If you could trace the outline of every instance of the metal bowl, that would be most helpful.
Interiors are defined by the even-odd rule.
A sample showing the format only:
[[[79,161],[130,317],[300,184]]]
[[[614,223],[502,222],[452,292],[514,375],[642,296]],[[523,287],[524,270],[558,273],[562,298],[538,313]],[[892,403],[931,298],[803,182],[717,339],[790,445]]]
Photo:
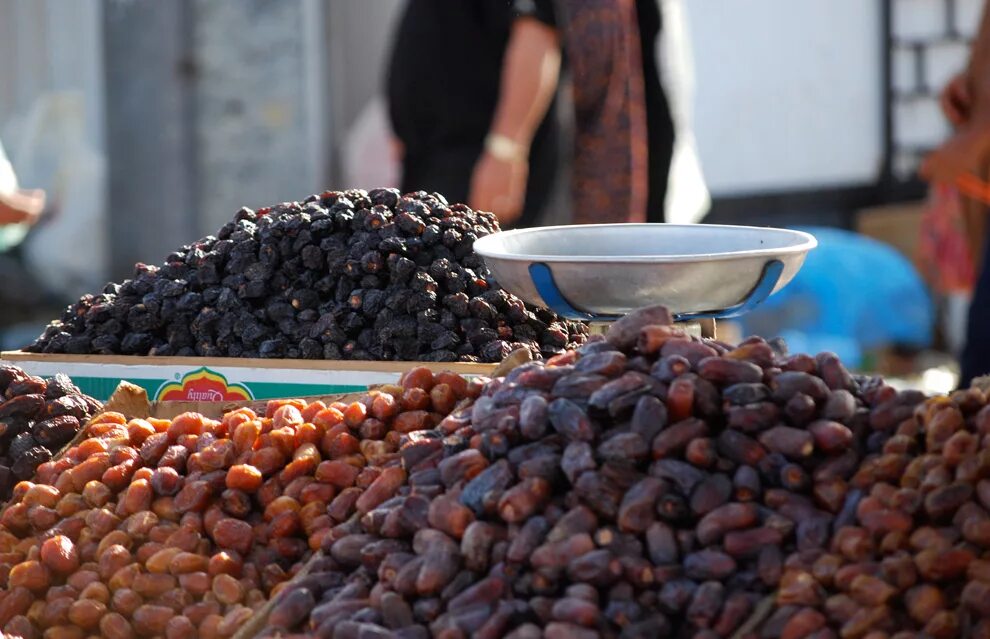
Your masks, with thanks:
[[[549,306],[535,287],[529,266],[541,263],[548,267],[561,294],[575,309],[596,315],[622,315],[645,306],[663,304],[675,314],[710,313],[740,305],[753,293],[767,265],[777,259],[783,267],[773,291],[779,290],[791,280],[803,264],[807,252],[818,244],[813,235],[786,229],[722,225],[624,224],[600,224],[530,228],[497,233],[478,239],[473,246],[502,287],[532,305]]]

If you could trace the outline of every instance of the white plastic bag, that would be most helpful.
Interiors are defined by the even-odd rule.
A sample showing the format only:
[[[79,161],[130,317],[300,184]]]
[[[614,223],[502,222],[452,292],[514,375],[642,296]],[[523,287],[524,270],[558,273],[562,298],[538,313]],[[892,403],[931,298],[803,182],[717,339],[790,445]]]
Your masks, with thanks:
[[[662,17],[662,30],[657,52],[658,66],[674,124],[675,138],[665,205],[665,218],[667,222],[684,224],[699,222],[709,210],[710,196],[705,183],[693,133],[692,118],[694,83],[694,72],[689,35],[687,9],[683,0],[658,0]]]
[[[398,187],[401,180],[401,165],[395,147],[395,140],[392,134],[385,101],[381,96],[375,96],[363,108],[345,138],[342,151],[344,182],[351,188]]]

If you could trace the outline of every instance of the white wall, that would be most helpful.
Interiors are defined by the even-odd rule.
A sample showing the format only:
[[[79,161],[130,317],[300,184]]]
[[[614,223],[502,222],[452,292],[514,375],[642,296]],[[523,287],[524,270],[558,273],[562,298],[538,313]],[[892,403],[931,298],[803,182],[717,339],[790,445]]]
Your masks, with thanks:
[[[690,0],[688,6],[695,61],[696,84],[694,125],[705,175],[713,195],[729,195],[874,182],[882,159],[882,93],[880,3],[861,0],[754,0],[727,2],[723,0]]]

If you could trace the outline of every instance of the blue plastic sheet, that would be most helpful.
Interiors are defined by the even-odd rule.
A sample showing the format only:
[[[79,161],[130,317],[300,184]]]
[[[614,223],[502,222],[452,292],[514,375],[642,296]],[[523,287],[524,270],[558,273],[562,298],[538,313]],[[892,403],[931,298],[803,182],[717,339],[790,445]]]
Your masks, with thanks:
[[[934,308],[926,288],[914,266],[902,255],[886,244],[851,232],[831,228],[806,227],[797,229],[814,234],[820,245],[810,252],[802,269],[790,283],[755,310],[738,319],[745,335],[781,336],[786,340],[791,351],[811,353],[833,351],[852,366],[860,365],[864,352],[886,345],[897,344],[923,348],[931,345],[934,322]]]

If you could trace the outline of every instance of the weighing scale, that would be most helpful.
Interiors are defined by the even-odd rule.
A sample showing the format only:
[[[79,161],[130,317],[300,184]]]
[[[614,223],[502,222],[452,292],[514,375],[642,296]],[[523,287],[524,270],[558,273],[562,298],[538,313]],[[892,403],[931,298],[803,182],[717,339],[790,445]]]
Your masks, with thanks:
[[[622,224],[598,224],[542,227],[499,232],[476,240],[474,246],[501,287],[528,303],[549,308],[564,318],[589,322],[593,332],[602,332],[610,323],[639,308],[662,304],[691,332],[714,338],[714,320],[735,317],[750,311],[788,283],[800,269],[808,252],[818,244],[813,235],[786,229],[725,225]]]

